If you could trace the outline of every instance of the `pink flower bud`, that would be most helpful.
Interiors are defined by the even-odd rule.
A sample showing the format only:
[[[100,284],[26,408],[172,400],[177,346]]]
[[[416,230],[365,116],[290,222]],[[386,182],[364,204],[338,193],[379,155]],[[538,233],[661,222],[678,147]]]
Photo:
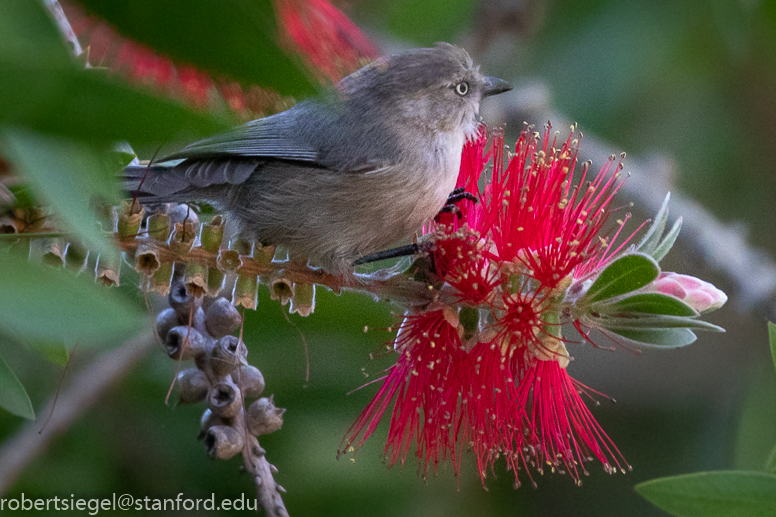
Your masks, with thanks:
[[[694,309],[701,313],[713,311],[723,306],[727,300],[726,294],[710,283],[691,276],[669,272],[662,272],[650,286],[651,290],[678,298]]]

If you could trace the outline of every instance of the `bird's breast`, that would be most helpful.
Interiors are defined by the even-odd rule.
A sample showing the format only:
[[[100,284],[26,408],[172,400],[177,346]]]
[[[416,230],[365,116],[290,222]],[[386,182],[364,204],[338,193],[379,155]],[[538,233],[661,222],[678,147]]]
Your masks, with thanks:
[[[408,226],[418,227],[432,219],[444,205],[448,197],[455,187],[459,173],[464,136],[462,133],[440,133],[432,141],[418,142],[422,146],[422,152],[418,153],[419,158],[412,163],[405,163],[401,168],[405,173],[405,183],[401,189],[405,197]]]

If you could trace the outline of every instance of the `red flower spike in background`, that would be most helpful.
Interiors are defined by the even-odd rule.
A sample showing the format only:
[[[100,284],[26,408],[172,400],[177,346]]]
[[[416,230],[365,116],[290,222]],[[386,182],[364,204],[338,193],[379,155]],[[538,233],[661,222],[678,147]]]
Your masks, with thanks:
[[[379,55],[377,49],[367,37],[340,11],[324,0],[274,0],[280,24],[292,44],[301,55],[305,56],[314,69],[324,78],[336,82],[365,65]]]
[[[195,107],[202,109],[210,108],[212,100],[208,95],[208,91],[217,91],[216,83],[207,74],[192,67],[178,63],[157,54],[149,48],[121,36],[109,25],[97,17],[86,15],[77,4],[70,2],[62,2],[63,8],[70,23],[84,48],[88,48],[89,65],[107,68],[132,82],[153,87],[160,93],[180,98]],[[245,102],[240,102],[238,112],[246,111]]]
[[[241,85],[237,82],[214,78],[204,71],[157,54],[153,50],[121,36],[110,26],[99,18],[87,15],[74,2],[61,2],[67,17],[84,48],[88,48],[89,63],[93,66],[105,67],[135,83],[147,85],[166,95],[179,98],[199,109],[213,109],[225,106],[246,120],[273,113],[287,107],[279,94],[253,85]],[[324,0],[277,0],[276,5],[280,27],[295,49],[302,55],[322,82],[333,82],[358,69],[378,55],[376,47],[344,14]]]

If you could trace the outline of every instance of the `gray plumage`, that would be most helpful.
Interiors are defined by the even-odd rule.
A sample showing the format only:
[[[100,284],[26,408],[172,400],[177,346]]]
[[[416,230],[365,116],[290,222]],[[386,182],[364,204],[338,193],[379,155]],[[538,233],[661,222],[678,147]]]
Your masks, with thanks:
[[[164,159],[184,161],[173,166],[152,166],[141,188],[141,199],[158,202],[208,201],[234,218],[244,238],[287,247],[292,258],[309,261],[334,273],[346,273],[355,259],[387,247],[410,236],[439,211],[456,183],[463,143],[476,132],[481,98],[511,89],[505,81],[482,76],[463,49],[442,42],[434,47],[413,50],[379,59],[347,77],[320,98],[303,101],[287,111],[250,122],[231,131],[197,142]],[[130,187],[137,189],[146,167],[127,168]]]

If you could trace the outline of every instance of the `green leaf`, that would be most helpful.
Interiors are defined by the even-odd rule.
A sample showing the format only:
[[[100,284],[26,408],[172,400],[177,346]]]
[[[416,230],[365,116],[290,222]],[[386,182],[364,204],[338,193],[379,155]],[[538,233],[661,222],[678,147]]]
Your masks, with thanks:
[[[277,27],[271,0],[232,0],[225,2],[206,0],[138,0],[126,1],[104,0],[80,0],[84,6],[107,21],[124,35],[175,59],[236,80],[273,89],[282,94],[300,96],[312,94],[315,90],[311,77],[304,69],[300,61],[283,53],[276,38]]]
[[[107,152],[106,159],[106,166],[108,170],[117,173],[122,172],[133,160],[137,156],[133,153],[115,150]]]
[[[681,229],[682,219],[678,219],[666,235],[662,238],[668,218],[668,205],[670,198],[670,191],[666,195],[662,205],[655,217],[654,221],[643,238],[635,250],[651,256],[658,262],[669,252],[676,240]]]
[[[66,346],[61,340],[57,341],[27,340],[17,334],[9,329],[0,326],[0,341],[5,340],[24,347],[37,353],[46,360],[59,366],[63,366],[67,363],[69,356]]]
[[[657,247],[651,254],[654,259],[659,262],[664,258],[673,246],[680,232],[682,224],[682,218],[680,217],[675,223]]]
[[[653,504],[677,517],[771,517],[776,515],[776,476],[757,472],[735,471],[712,471],[655,479],[635,486],[636,491]]]
[[[764,368],[751,368],[742,381],[746,386],[744,397],[737,401],[736,407],[737,411],[735,436],[731,468],[738,470],[747,470],[764,471],[766,467],[766,462],[771,456],[776,440],[774,434],[776,427],[776,386],[771,363],[767,362]]]
[[[27,340],[25,343],[26,347],[34,351],[46,360],[58,366],[65,366],[69,359],[69,355],[67,349],[62,341],[34,340]]]
[[[648,255],[652,255],[659,243],[667,221],[668,213],[668,205],[670,198],[670,192],[668,192],[665,197],[661,207],[655,217],[653,223],[649,228],[647,232],[637,246],[636,250]]]
[[[37,198],[44,199],[70,230],[76,234],[81,242],[101,253],[116,253],[115,249],[98,226],[93,206],[96,201],[104,201],[110,206],[118,203],[119,191],[115,170],[106,168],[106,157],[84,145],[20,130],[0,129],[0,136],[5,154],[18,166],[21,173],[34,189]]]
[[[176,138],[192,139],[225,129],[227,125],[207,115],[193,113],[179,103],[161,99],[110,79],[104,71],[78,69],[64,43],[58,29],[40,0],[2,0],[0,7],[0,123],[25,126],[34,129],[73,137],[109,142],[128,139],[135,143],[145,142],[157,145]]]
[[[631,314],[627,316],[609,316],[605,315],[590,318],[598,327],[602,327],[608,330],[617,331],[620,329],[630,329],[634,330],[641,329],[647,330],[652,329],[657,330],[661,329],[680,328],[687,328],[695,330],[703,330],[719,332],[725,331],[722,327],[700,320],[683,317],[661,315],[655,316],[647,314]]]
[[[0,53],[0,100],[0,124],[20,126],[42,132],[107,144],[125,139],[134,145],[159,145],[176,140],[190,140],[227,129],[229,124],[210,115],[194,112],[178,102],[161,98],[121,82],[101,70],[80,70],[68,63],[54,66],[49,60],[43,61],[33,54],[17,59],[10,59]]]
[[[587,303],[593,303],[619,296],[636,290],[654,281],[660,273],[660,269],[656,261],[647,255],[639,253],[634,253],[620,257],[608,265],[599,275],[584,297]]]
[[[456,35],[465,30],[475,18],[476,1],[470,0],[390,0],[374,3],[368,18],[372,20],[381,20],[387,27],[390,33],[411,40],[420,45],[432,45],[438,41],[454,41]]]
[[[68,63],[72,60],[64,44],[58,29],[41,1],[19,0],[3,0],[0,4],[0,56],[19,55],[36,55],[45,56],[53,62]]]
[[[35,416],[32,404],[23,386],[17,377],[4,360],[0,356],[0,406],[13,414],[29,419],[34,420]]]
[[[38,202],[34,198],[29,186],[25,184],[11,185],[9,189],[14,195],[15,201],[13,205],[14,208],[30,208],[38,205]]]
[[[776,447],[775,445],[769,454],[766,463],[766,471],[771,474],[776,474]]]
[[[768,330],[770,347],[773,361],[776,368],[776,324],[772,323],[773,322],[768,322]]]
[[[666,315],[692,317],[697,316],[700,314],[691,307],[675,297],[659,293],[642,293],[625,298],[616,302],[604,305],[599,308],[600,304],[596,304],[595,309],[608,314],[621,313],[642,313]]]
[[[686,328],[677,328],[657,329],[654,328],[650,329],[606,329],[607,333],[616,335],[611,337],[616,340],[618,335],[637,343],[645,345],[653,345],[665,348],[676,348],[685,346],[694,342],[697,338],[695,334],[690,330]]]
[[[146,317],[141,310],[125,301],[113,290],[102,290],[93,282],[83,277],[76,277],[66,270],[58,270],[31,263],[25,257],[16,253],[2,252],[0,256],[0,316],[0,326],[11,330],[25,340],[47,342],[64,341],[90,345],[122,338],[141,329],[146,322]]]

